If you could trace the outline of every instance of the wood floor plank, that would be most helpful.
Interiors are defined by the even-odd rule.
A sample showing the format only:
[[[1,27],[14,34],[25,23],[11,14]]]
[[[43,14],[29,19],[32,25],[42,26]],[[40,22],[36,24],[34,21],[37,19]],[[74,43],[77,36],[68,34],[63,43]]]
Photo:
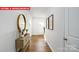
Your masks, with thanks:
[[[25,51],[26,52],[52,52],[48,45],[47,44],[44,39],[44,36],[42,35],[33,35],[29,46],[28,47]]]

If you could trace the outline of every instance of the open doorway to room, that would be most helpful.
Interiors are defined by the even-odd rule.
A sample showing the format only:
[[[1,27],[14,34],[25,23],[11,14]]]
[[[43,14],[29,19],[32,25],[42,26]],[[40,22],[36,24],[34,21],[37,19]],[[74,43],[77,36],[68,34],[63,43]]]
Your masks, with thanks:
[[[32,25],[32,34],[35,35],[44,35],[44,29],[45,25],[44,22],[44,18],[39,17],[35,18],[37,17],[33,18]]]

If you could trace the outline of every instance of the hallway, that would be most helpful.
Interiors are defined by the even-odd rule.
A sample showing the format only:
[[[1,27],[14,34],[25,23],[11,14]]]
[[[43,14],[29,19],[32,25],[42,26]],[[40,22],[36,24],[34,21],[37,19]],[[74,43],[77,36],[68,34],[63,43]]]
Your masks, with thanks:
[[[51,52],[49,51],[58,52],[79,52],[79,25],[78,27],[79,23],[79,8],[72,7],[74,8],[69,7],[65,8],[67,7],[33,7],[29,10],[10,10],[6,11],[4,10],[0,11],[0,28],[1,26],[0,31],[0,52],[18,52],[22,50],[27,52]],[[43,33],[45,37],[45,38],[44,40]],[[51,51],[50,49],[51,47]],[[6,29],[8,30],[5,30]]]
[[[52,52],[48,45],[47,44],[44,40],[44,39],[43,35],[33,35],[31,41],[30,46],[27,48],[26,52]]]

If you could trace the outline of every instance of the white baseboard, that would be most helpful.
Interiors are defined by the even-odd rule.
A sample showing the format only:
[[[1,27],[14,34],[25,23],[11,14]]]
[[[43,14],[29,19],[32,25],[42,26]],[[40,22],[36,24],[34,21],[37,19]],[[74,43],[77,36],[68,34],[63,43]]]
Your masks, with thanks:
[[[48,45],[52,51],[53,53],[54,51],[54,49],[53,48],[48,41],[46,41]]]
[[[53,53],[54,51],[54,50],[50,44],[46,39],[45,35],[44,34],[44,38],[46,42],[52,51]]]

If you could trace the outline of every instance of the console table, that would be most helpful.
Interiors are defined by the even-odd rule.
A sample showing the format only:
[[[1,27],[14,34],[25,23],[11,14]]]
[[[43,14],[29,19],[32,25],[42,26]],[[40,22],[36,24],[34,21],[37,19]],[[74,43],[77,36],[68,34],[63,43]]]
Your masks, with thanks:
[[[31,37],[30,39],[30,34],[25,35],[24,37],[20,37],[15,40],[15,44],[16,50],[17,52],[22,51],[22,52],[26,50],[30,43]]]

